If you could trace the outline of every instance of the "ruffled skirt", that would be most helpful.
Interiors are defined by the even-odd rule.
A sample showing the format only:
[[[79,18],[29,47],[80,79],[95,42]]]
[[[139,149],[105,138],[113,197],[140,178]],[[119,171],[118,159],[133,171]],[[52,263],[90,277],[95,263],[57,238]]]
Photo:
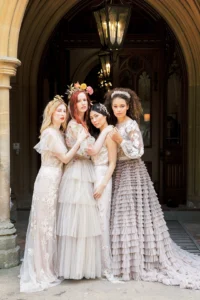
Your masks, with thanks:
[[[168,231],[160,205],[152,183],[144,164],[139,158],[138,160],[118,161],[116,169],[113,178],[113,197],[111,207],[111,241],[113,260],[113,271],[115,276],[121,276],[125,280],[136,279],[134,280],[157,281],[169,285],[178,285],[183,288],[200,289],[200,257],[189,253],[178,247],[170,238]]]
[[[58,263],[59,275],[67,279],[81,279],[84,277],[88,279],[91,278],[101,277],[101,235],[100,222],[98,212],[97,203],[93,197],[94,185],[95,178],[94,169],[91,161],[87,160],[72,160],[65,168],[60,187],[59,194],[58,221],[57,225],[58,245]]]

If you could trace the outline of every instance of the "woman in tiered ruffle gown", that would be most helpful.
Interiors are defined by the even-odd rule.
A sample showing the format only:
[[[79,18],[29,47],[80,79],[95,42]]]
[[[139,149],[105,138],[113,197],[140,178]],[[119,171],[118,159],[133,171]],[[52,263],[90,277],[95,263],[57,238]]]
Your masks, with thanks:
[[[97,155],[91,147],[88,152],[91,156],[92,161],[93,161],[96,178],[94,185],[94,196],[97,201],[98,206],[101,225],[102,236],[101,237],[102,268],[102,275],[112,282],[116,282],[112,272],[112,264],[110,242],[110,208],[111,204],[112,182],[112,175],[116,165],[117,151],[117,145],[108,135],[101,149]],[[106,108],[102,103],[96,103],[92,105],[90,112],[91,127],[90,130],[91,134],[96,138],[108,125],[107,118],[109,118],[109,114]]]
[[[113,261],[113,271],[115,276],[121,276],[123,280],[131,280],[157,281],[168,285],[178,285],[183,288],[200,289],[200,257],[189,253],[179,248],[170,238],[160,205],[152,183],[145,166],[141,158],[144,152],[142,136],[138,125],[136,121],[140,116],[142,111],[139,99],[135,93],[129,89],[117,88],[107,93],[106,98],[106,105],[111,117],[111,123],[117,127],[110,135],[114,141],[118,144],[118,157],[116,169],[113,178],[113,191],[111,209],[111,238]]]
[[[94,147],[98,152],[102,146],[107,134],[112,128],[107,127],[102,133],[96,143],[94,138],[90,136],[82,143],[79,150],[74,158],[65,168],[59,190],[59,201],[57,230],[58,240],[58,262],[59,276],[69,279],[74,279],[78,280],[84,278],[94,278],[101,277],[101,231],[97,203],[93,196],[95,177],[94,168],[90,157],[87,153],[87,148],[95,143]],[[71,91],[69,104],[72,119],[68,124],[66,134],[66,144],[71,149],[76,142],[78,131],[83,128],[87,129],[88,110],[90,107],[90,100],[86,91],[82,90],[78,87]]]
[[[67,107],[60,96],[55,96],[53,101],[49,102],[44,111],[44,117],[41,129],[41,135],[40,142],[33,148],[41,154],[42,163],[34,185],[33,197],[26,238],[26,242],[23,262],[20,271],[20,291],[28,293],[43,290],[60,283],[61,281],[57,279],[57,251],[56,228],[56,213],[58,189],[62,174],[63,163],[68,163],[76,153],[82,141],[88,136],[82,129],[78,134],[77,141],[69,152],[65,145],[63,132],[66,128],[66,123]]]

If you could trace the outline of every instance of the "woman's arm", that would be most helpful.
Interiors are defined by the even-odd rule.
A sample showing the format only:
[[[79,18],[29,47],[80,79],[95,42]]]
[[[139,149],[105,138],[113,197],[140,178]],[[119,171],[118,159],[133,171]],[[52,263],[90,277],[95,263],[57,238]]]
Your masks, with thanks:
[[[108,156],[109,164],[108,169],[102,181],[99,186],[95,189],[94,193],[94,197],[95,199],[99,199],[101,196],[110,179],[111,178],[114,171],[116,165],[117,155],[117,144],[108,136],[107,135],[106,142],[106,146],[108,150]]]
[[[113,130],[113,126],[111,125],[110,125],[106,127],[100,134],[97,140],[96,140],[94,145],[90,145],[87,150],[88,155],[93,156],[98,154],[102,147],[107,136],[107,134]]]
[[[66,164],[74,157],[78,150],[80,146],[84,139],[85,140],[87,138],[88,134],[86,131],[87,130],[81,129],[78,133],[78,137],[76,142],[72,148],[65,154],[56,154],[55,152],[55,156],[61,161]]]
[[[120,134],[116,128],[109,134],[114,141],[121,147],[123,151],[126,156],[132,159],[136,159],[141,157],[144,153],[144,148],[142,136],[138,125],[136,121],[134,121],[129,125],[127,126],[126,130],[128,138],[128,140],[123,138]]]

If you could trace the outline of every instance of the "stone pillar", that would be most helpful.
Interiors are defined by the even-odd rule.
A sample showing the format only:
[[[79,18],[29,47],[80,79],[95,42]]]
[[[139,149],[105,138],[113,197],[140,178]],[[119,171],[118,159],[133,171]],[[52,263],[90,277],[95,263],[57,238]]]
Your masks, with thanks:
[[[19,246],[16,245],[16,230],[14,226],[10,221],[10,118],[9,103],[10,99],[9,95],[10,83],[10,77],[16,75],[16,68],[20,65],[20,61],[18,59],[9,57],[0,57],[0,268],[9,268],[15,266],[19,264]]]

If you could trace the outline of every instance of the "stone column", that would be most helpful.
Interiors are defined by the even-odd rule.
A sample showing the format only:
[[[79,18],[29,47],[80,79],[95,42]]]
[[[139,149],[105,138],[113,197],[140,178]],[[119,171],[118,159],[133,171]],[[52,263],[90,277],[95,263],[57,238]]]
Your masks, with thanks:
[[[9,57],[0,57],[0,268],[9,268],[18,265],[19,261],[19,246],[16,245],[16,230],[14,226],[10,221],[10,118],[9,103],[10,99],[9,95],[10,85],[10,77],[16,75],[16,68],[20,65],[20,61],[18,59]]]

